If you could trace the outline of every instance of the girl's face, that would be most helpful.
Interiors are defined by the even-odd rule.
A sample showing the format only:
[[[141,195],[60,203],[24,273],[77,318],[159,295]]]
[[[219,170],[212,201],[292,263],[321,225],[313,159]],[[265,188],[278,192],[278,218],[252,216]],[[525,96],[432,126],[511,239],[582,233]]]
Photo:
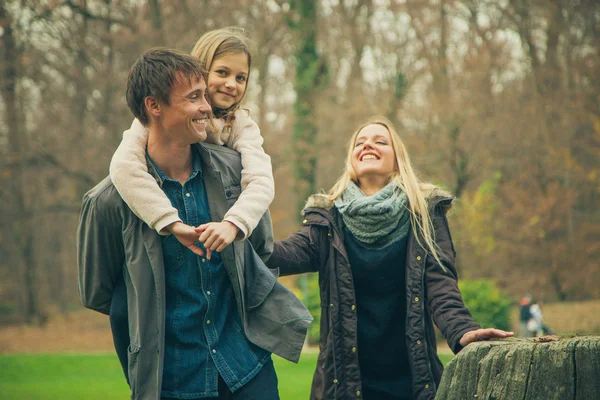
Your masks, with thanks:
[[[240,101],[245,93],[249,71],[248,58],[247,54],[240,52],[226,55],[214,60],[210,68],[208,76],[208,95],[214,108],[227,109]]]
[[[357,135],[352,154],[351,164],[359,181],[370,176],[378,176],[387,178],[392,173],[396,171],[396,159],[389,131],[384,126],[377,124],[372,124],[364,127]]]

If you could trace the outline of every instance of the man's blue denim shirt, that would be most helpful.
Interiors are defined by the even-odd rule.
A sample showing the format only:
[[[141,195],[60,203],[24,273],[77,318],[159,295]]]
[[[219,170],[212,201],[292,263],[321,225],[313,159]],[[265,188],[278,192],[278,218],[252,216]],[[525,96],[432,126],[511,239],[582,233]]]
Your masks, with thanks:
[[[245,337],[232,286],[218,253],[213,252],[211,260],[196,255],[179,243],[175,236],[171,235],[163,238],[162,243],[166,282],[165,347],[163,379],[161,397],[181,399],[194,399],[218,396],[218,373],[222,376],[231,391],[235,391],[253,378],[270,358],[270,353],[252,343]],[[162,181],[162,189],[178,212],[184,223],[195,226],[210,222],[210,213],[203,179],[201,157],[194,148],[192,173],[183,186],[177,181],[169,178],[151,161]]]

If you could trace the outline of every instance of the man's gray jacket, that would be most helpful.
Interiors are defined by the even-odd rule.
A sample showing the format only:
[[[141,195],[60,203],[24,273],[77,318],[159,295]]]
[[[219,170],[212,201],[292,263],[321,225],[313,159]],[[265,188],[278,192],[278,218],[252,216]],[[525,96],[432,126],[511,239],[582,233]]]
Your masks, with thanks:
[[[109,313],[114,283],[124,275],[127,289],[130,339],[128,366],[132,397],[138,399],[159,399],[162,380],[165,318],[165,281],[161,237],[146,224],[136,217],[119,195],[108,176],[84,196],[77,238],[80,297],[84,306],[105,314]],[[231,282],[246,335],[251,342],[275,354],[294,362],[298,361],[308,327],[313,318],[293,293],[277,282],[278,273],[268,269],[264,263],[273,250],[273,236],[270,216],[267,211],[248,240],[233,243],[220,253]],[[220,221],[241,193],[241,161],[239,153],[225,147],[206,144],[195,144],[202,159],[203,175],[212,221]]]

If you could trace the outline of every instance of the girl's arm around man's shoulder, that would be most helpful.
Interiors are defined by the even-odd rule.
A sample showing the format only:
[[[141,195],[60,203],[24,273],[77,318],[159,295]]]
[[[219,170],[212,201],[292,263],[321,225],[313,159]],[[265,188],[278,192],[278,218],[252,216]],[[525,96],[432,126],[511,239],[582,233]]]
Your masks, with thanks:
[[[250,235],[273,200],[274,196],[274,182],[270,157],[265,152],[262,146],[264,141],[261,135],[259,127],[250,117],[246,110],[237,110],[231,132],[225,141],[226,146],[240,152],[242,165],[241,194],[235,203],[226,214],[224,220],[232,223],[240,229],[237,239],[241,240]]]
[[[114,154],[110,164],[110,177],[114,185],[123,199],[135,214],[153,229],[164,234],[164,228],[176,222],[181,222],[178,213],[155,180],[148,172],[146,161],[146,149],[148,141],[148,131],[136,118],[129,129],[123,133],[123,139]]]

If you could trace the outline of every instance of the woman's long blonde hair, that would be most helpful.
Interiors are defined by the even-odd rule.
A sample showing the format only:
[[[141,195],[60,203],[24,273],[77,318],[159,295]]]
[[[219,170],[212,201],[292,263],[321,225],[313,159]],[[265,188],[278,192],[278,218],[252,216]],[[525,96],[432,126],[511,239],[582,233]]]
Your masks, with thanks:
[[[251,58],[250,40],[247,36],[246,32],[243,28],[235,27],[227,27],[207,32],[201,36],[195,44],[192,50],[191,55],[197,58],[204,67],[206,71],[209,71],[214,61],[222,57],[234,54],[243,53],[247,55],[248,61],[248,73],[246,87],[244,93],[239,101],[227,109],[226,115],[221,116],[225,122],[225,126],[230,126],[234,118],[234,113],[240,106],[245,97],[248,90],[248,84],[250,76],[251,66]]]
[[[424,193],[431,193],[436,187],[432,184],[420,182],[414,171],[405,146],[391,122],[385,118],[379,116],[370,119],[359,127],[353,134],[350,141],[346,161],[346,167],[344,172],[328,193],[329,199],[334,202],[343,194],[351,180],[358,185],[358,180],[352,165],[352,158],[355,142],[362,129],[369,125],[380,125],[386,128],[390,134],[391,142],[396,158],[397,170],[390,175],[389,180],[394,182],[407,194],[411,224],[415,237],[422,248],[430,253],[445,271],[446,270],[441,261],[438,254],[433,225],[430,217],[428,204]]]

